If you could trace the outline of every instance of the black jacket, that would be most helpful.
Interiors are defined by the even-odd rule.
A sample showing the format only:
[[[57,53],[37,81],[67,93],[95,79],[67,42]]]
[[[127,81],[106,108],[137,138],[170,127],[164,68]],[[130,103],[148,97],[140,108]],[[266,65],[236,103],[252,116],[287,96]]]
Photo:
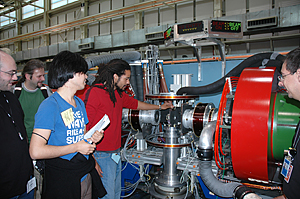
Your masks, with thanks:
[[[106,195],[106,191],[103,185],[99,175],[95,168],[95,159],[90,155],[88,160],[80,153],[78,153],[69,161],[65,159],[58,158],[48,159],[45,162],[45,171],[43,187],[42,199],[52,199],[56,198],[71,199],[81,199],[81,179],[85,174],[90,173],[92,178],[92,192],[93,198],[97,199],[98,197],[102,197]]]
[[[27,134],[25,128],[23,119],[24,115],[20,104],[16,96],[12,93],[8,91],[0,91],[0,153],[1,158],[0,165],[0,198],[10,198],[22,194],[27,190],[26,186],[28,181],[33,173],[33,168],[32,161],[30,157],[29,152],[27,138]],[[16,121],[14,126],[12,120]],[[11,119],[8,114],[12,115]],[[9,103],[6,102],[7,99]]]

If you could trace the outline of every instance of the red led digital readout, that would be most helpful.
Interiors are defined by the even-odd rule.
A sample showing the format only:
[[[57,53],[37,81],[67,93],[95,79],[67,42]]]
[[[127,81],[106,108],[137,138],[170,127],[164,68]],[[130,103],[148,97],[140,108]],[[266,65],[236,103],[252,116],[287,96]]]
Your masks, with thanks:
[[[212,20],[211,23],[211,29],[212,31],[227,32],[232,32],[237,33],[241,32],[241,22],[229,21],[220,21]]]

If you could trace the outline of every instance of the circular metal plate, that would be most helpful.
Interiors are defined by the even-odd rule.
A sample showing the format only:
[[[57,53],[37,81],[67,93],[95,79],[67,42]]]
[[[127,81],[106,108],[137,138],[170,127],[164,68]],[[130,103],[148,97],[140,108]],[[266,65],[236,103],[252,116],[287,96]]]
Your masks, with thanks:
[[[191,146],[191,143],[179,144],[168,144],[155,142],[147,140],[146,141],[147,143],[151,145],[159,147],[172,148],[180,148],[184,147]]]
[[[160,99],[171,100],[175,100],[194,99],[200,97],[197,95],[178,95],[171,93],[159,93],[161,94],[153,95],[155,94],[150,95],[146,95],[146,98],[151,99]]]
[[[191,146],[191,140],[188,141],[188,143],[179,144],[179,143],[174,144],[168,143],[162,143],[155,141],[151,140],[154,138],[160,137],[164,137],[164,133],[155,133],[157,134],[153,134],[146,136],[146,138],[145,139],[148,144],[159,147],[172,148],[179,148],[184,147]]]

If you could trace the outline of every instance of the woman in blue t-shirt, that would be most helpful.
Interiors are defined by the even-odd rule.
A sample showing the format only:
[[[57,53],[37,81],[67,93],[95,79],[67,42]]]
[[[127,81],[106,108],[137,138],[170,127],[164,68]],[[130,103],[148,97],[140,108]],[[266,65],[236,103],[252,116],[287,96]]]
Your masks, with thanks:
[[[85,88],[88,68],[86,61],[78,54],[67,51],[63,51],[55,56],[49,68],[48,77],[49,88],[58,89],[54,94],[42,102],[35,116],[35,123],[30,146],[30,154],[33,159],[45,159],[45,170],[42,194],[42,198],[71,198],[73,199],[78,198],[91,199],[93,194],[94,198],[103,197],[106,193],[98,173],[95,168],[95,161],[92,155],[97,143],[103,138],[103,132],[96,131],[91,138],[85,140],[84,137],[88,120],[84,104],[75,94],[79,90]]]

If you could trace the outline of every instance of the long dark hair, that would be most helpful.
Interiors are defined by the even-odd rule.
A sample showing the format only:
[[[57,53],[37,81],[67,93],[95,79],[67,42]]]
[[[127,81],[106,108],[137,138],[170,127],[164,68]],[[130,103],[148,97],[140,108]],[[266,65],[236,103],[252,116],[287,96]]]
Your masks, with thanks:
[[[103,89],[104,89],[109,93],[111,101],[115,104],[116,103],[116,99],[114,89],[114,79],[113,77],[115,73],[118,77],[120,77],[125,74],[125,70],[131,70],[130,65],[125,61],[121,59],[113,59],[108,63],[99,65],[99,68],[97,74],[98,75],[96,79],[93,84],[93,85],[101,83],[104,85]],[[120,96],[122,97],[122,94],[123,90],[117,87],[117,91]]]

